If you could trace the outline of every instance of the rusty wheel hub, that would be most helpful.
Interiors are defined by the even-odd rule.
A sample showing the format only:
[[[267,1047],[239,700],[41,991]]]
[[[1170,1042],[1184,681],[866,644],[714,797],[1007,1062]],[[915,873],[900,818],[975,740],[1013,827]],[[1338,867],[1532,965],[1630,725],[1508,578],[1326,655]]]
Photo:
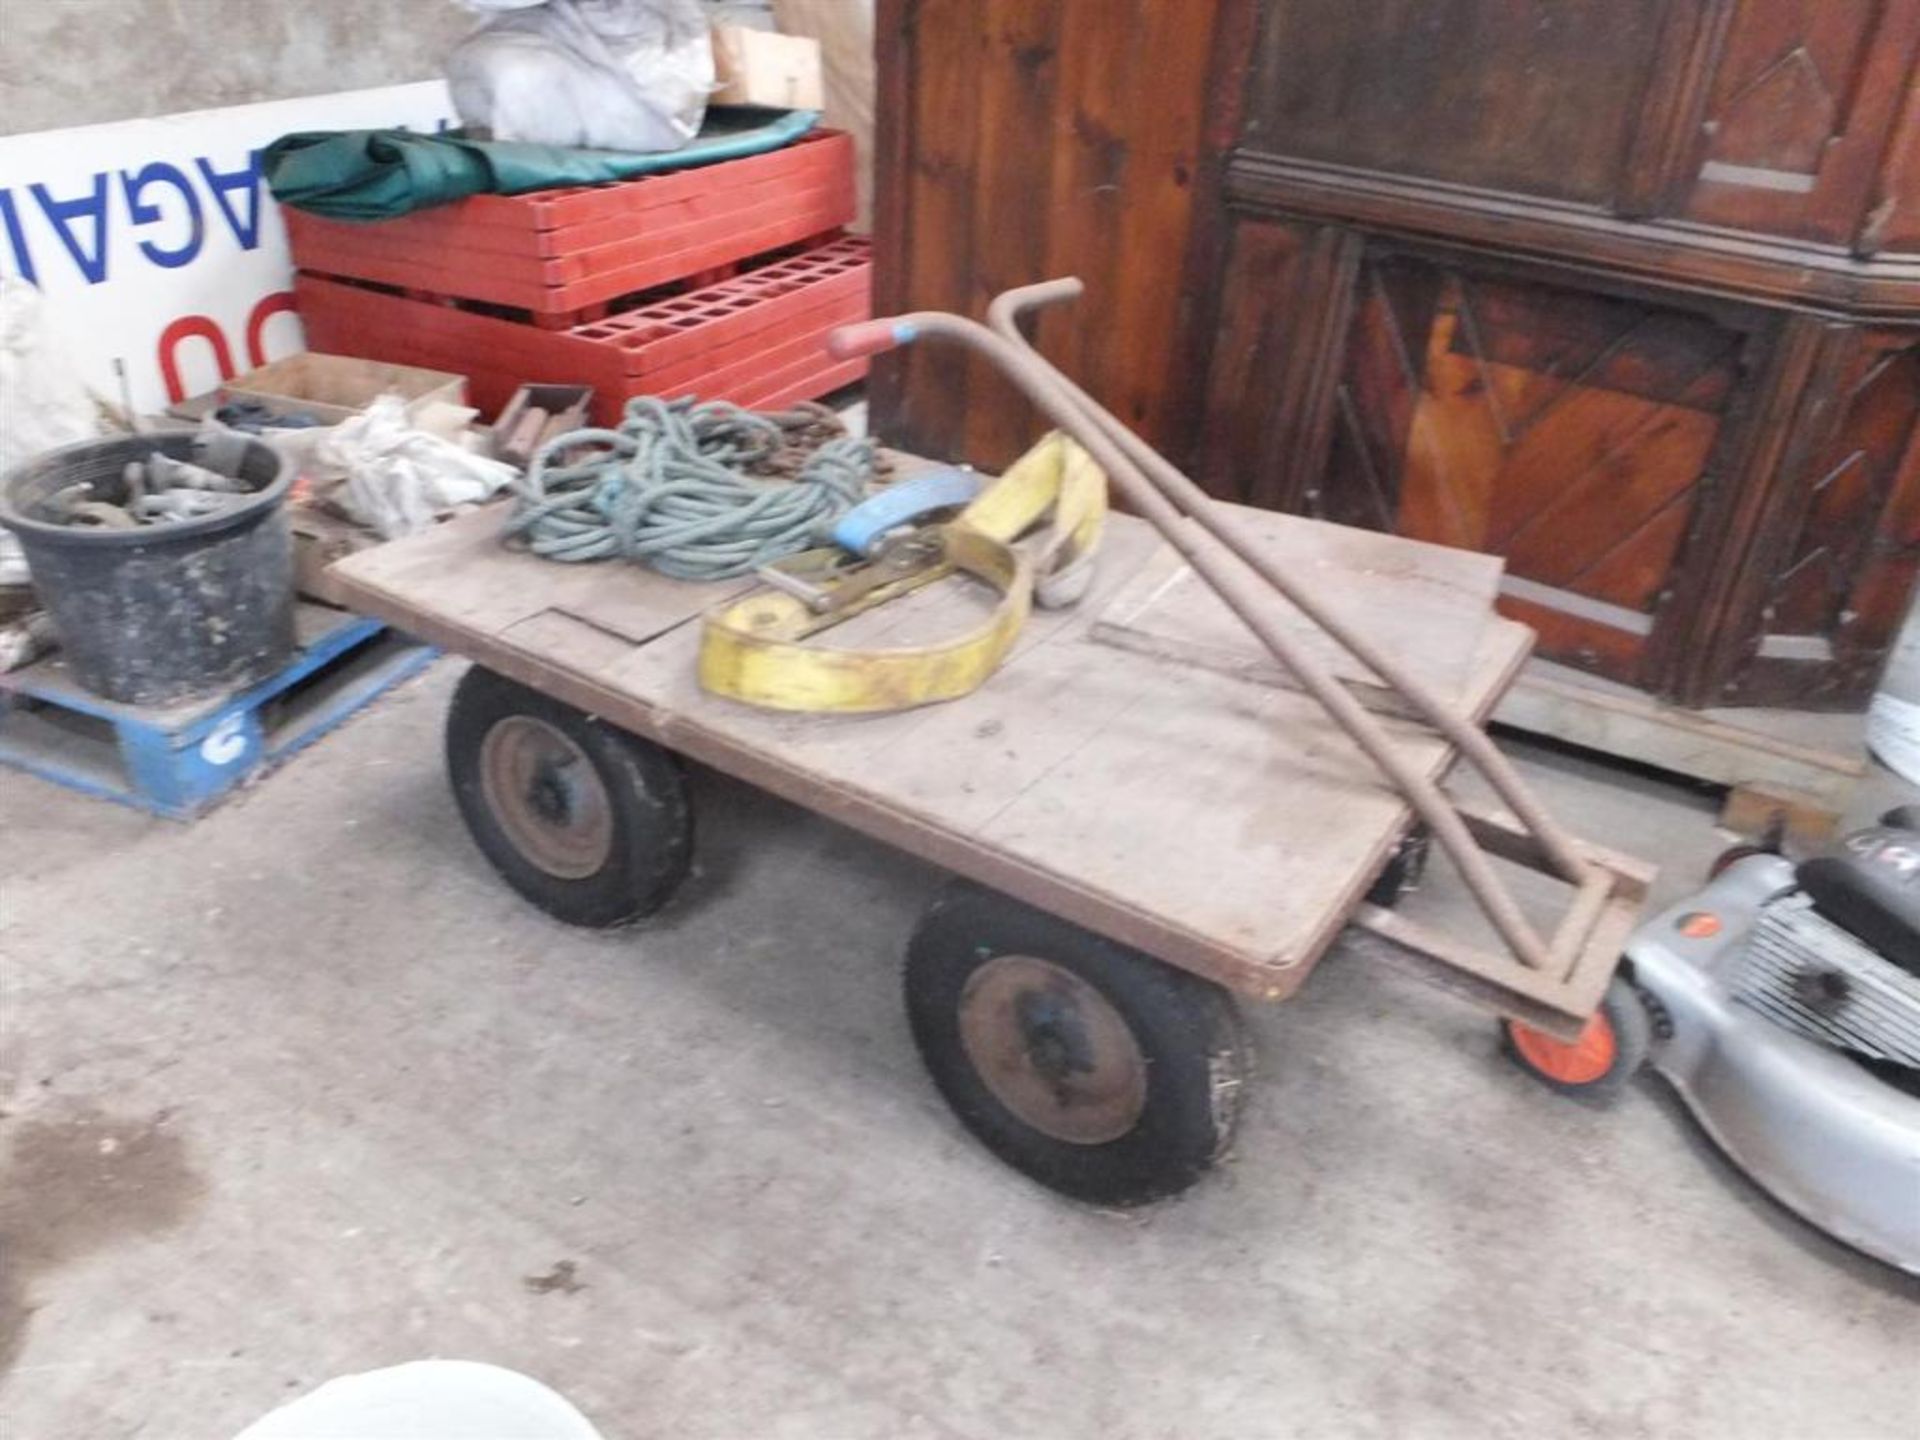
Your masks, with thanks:
[[[1148,1064],[1133,1033],[1121,1014],[1098,990],[1067,969],[1043,959],[1004,954],[987,961],[970,976],[960,1000],[959,1033],[969,1060],[995,1098],[1024,1123],[1057,1140],[1091,1146],[1116,1140],[1135,1128],[1146,1105]]]
[[[606,790],[586,753],[559,729],[535,717],[522,715],[502,719],[488,731],[481,748],[480,775],[486,800],[516,849],[533,865],[559,879],[582,879],[601,871],[610,857],[613,840],[613,817]]]

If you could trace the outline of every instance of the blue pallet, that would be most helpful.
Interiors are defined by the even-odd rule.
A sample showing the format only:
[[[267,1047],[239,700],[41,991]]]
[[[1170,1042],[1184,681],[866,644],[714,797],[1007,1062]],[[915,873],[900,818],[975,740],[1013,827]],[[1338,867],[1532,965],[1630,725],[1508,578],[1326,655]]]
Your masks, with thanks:
[[[0,679],[0,762],[80,791],[175,819],[189,819],[326,733],[382,693],[424,669],[439,652],[375,621],[304,602],[296,608],[297,655],[281,672],[244,690],[169,707],[141,707],[105,700],[76,684],[56,654]]]

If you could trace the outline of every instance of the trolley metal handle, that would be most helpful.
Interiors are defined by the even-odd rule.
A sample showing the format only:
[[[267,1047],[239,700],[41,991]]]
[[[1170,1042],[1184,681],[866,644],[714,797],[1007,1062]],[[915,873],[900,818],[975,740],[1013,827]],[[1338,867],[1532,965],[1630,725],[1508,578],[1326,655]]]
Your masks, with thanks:
[[[980,354],[1016,384],[1041,411],[1085,446],[1127,500],[1150,522],[1393,782],[1457,866],[1471,893],[1513,955],[1529,969],[1560,971],[1585,944],[1610,893],[1611,879],[1549,815],[1478,726],[1459,714],[1372,643],[1295,585],[1222,517],[1214,500],[1030,347],[1018,330],[1017,317],[1028,308],[1077,298],[1084,287],[1071,277],[1004,292],[989,308],[994,328],[945,312],[919,312],[842,327],[829,338],[829,350],[839,358],[872,355],[928,337],[958,343]],[[1485,775],[1538,844],[1554,870],[1580,888],[1550,945],[1534,931],[1445,793],[1402,754],[1377,720],[1280,624],[1270,605],[1275,590],[1397,691]]]

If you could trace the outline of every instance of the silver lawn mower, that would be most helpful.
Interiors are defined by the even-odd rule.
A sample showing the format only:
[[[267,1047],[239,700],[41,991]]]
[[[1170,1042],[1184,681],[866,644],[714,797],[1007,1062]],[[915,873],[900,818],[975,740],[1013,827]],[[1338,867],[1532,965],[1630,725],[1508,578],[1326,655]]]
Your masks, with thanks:
[[[1767,847],[1740,847],[1722,856],[1705,888],[1639,927],[1629,942],[1621,977],[1579,1040],[1565,1043],[1512,1021],[1506,1025],[1510,1051],[1520,1064],[1555,1089],[1577,1094],[1603,1093],[1623,1085],[1644,1060],[1664,1075],[1717,1146],[1762,1188],[1824,1232],[1902,1270],[1920,1275],[1920,807],[1900,807],[1820,856],[1796,864]]]

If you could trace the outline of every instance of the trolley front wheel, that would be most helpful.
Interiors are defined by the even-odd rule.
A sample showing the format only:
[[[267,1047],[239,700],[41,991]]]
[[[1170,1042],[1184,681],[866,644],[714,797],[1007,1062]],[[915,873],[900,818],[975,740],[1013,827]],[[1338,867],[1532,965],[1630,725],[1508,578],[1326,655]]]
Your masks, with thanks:
[[[1250,1054],[1232,1000],[1221,987],[970,883],[955,883],[930,908],[910,941],[905,976],[907,1009],[914,1038],[934,1081],[961,1121],[995,1154],[1033,1179],[1075,1199],[1106,1205],[1132,1205],[1172,1194],[1192,1185],[1227,1150],[1250,1069]]]

